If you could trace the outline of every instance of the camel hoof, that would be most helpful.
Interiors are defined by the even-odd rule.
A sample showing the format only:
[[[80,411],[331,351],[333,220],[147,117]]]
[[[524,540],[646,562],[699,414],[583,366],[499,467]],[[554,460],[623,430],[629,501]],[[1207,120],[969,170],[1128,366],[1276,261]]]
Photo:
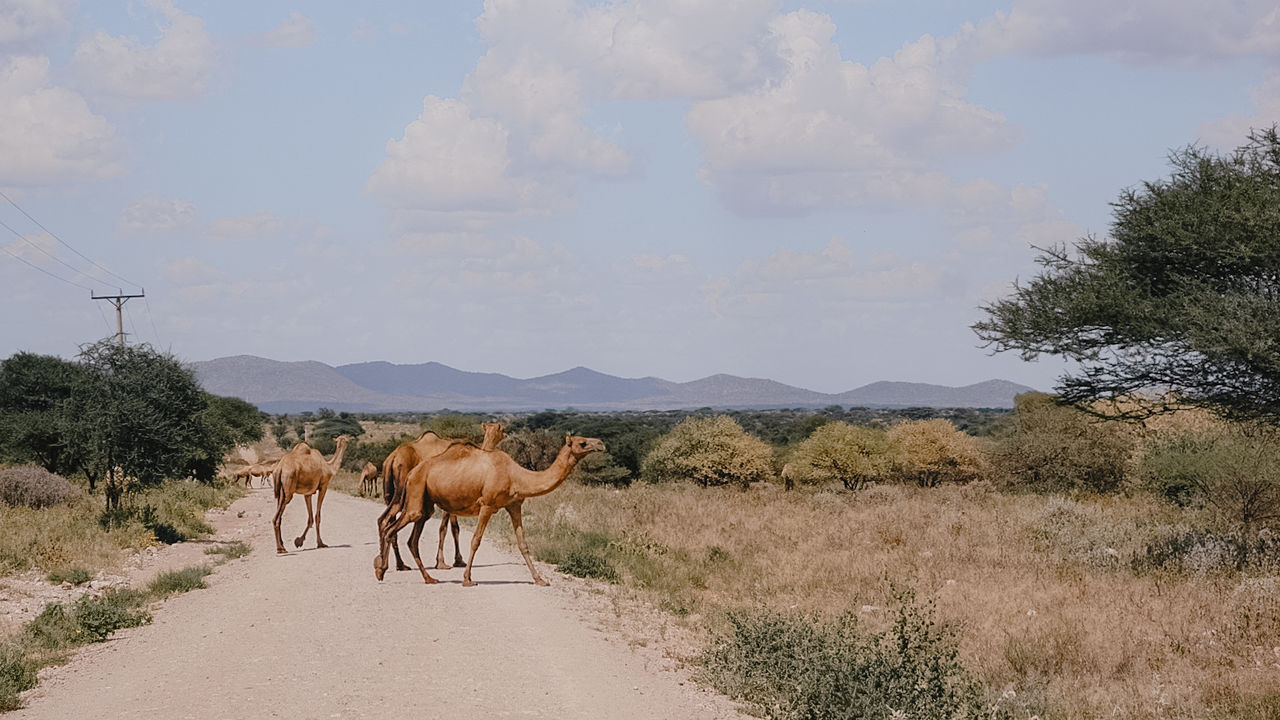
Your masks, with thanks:
[[[434,578],[428,576],[424,578],[424,584],[437,584],[439,581]]]
[[[295,549],[296,548],[301,548],[303,543],[303,539],[304,538],[300,537],[294,540]]]
[[[474,581],[469,579],[464,579],[461,584],[464,587],[472,587],[478,584]]]
[[[397,563],[396,571],[407,571],[412,569],[410,567],[402,563]]]
[[[384,568],[375,567],[375,576],[378,581],[382,581],[384,576],[385,570]]]
[[[433,569],[442,570],[448,570],[453,568],[450,565],[442,563],[438,563]]]
[[[318,542],[316,546],[318,549],[321,548],[325,548],[329,547],[326,544]]]
[[[456,560],[453,565],[453,567],[458,568],[463,568],[467,567],[466,562],[461,560]]]
[[[549,582],[541,578],[536,578],[534,582],[538,586],[549,586]]]
[[[277,554],[286,554],[289,552],[282,546],[281,546],[277,548]]]

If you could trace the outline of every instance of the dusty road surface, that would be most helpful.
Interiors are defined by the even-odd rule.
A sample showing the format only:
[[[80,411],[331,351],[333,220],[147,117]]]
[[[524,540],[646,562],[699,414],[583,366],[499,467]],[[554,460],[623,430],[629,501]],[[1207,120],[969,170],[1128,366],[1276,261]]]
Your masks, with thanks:
[[[383,583],[374,580],[375,528],[381,505],[330,492],[324,508],[325,549],[315,550],[313,534],[302,551],[292,551],[292,539],[305,523],[302,498],[295,498],[284,515],[287,556],[276,556],[270,525],[273,500],[269,491],[256,491],[230,508],[255,551],[246,558],[221,566],[209,580],[210,587],[170,599],[156,611],[154,624],[120,632],[110,641],[81,650],[70,664],[42,672],[40,686],[26,695],[27,708],[4,716],[6,720],[64,720],[77,717],[175,720],[185,718],[419,718],[692,719],[739,718],[734,706],[722,697],[700,689],[677,671],[656,668],[651,658],[590,625],[585,607],[562,587],[536,588],[519,555],[488,539],[478,553],[472,589],[460,587],[462,569],[432,572],[442,583],[427,587],[416,572],[389,572]],[[435,537],[433,521],[424,534],[424,550]]]

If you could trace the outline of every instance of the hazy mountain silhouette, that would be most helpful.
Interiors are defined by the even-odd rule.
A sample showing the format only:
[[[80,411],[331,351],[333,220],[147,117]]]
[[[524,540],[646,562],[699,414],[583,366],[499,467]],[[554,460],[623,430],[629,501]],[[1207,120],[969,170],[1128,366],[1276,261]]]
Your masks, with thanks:
[[[296,412],[324,407],[350,411],[427,411],[443,409],[490,411],[508,411],[574,408],[586,410],[638,410],[710,407],[723,408],[818,407],[830,405],[1012,408],[1014,395],[1033,389],[1004,380],[991,380],[958,388],[920,383],[878,382],[839,394],[820,393],[768,380],[720,374],[682,384],[657,378],[621,378],[582,367],[539,377],[520,379],[500,374],[462,371],[436,362],[402,365],[378,361],[334,367],[314,361],[284,362],[243,355],[191,363],[202,385],[211,393],[242,398],[269,412]]]

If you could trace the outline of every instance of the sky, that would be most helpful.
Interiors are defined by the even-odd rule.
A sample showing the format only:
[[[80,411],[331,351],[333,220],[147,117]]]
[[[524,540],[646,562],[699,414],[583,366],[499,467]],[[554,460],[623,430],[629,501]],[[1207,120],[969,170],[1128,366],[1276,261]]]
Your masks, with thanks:
[[[1119,192],[1169,175],[1168,153],[1192,144],[1227,152],[1280,118],[1280,10],[1273,0],[1208,3],[1198,0],[810,0],[450,0],[446,2],[299,2],[0,0],[0,193],[0,278],[8,306],[0,318],[0,358],[22,350],[73,358],[81,346],[115,334],[114,308],[90,294],[146,294],[123,305],[128,337],[193,362],[244,353],[283,361],[441,363],[464,370],[533,377],[583,366],[614,375],[688,381],[723,372],[835,393],[883,379],[961,386],[998,377],[1048,390],[1065,367],[1054,357],[1031,362],[984,348],[971,328],[989,304],[1037,273],[1036,249],[1107,235]]]

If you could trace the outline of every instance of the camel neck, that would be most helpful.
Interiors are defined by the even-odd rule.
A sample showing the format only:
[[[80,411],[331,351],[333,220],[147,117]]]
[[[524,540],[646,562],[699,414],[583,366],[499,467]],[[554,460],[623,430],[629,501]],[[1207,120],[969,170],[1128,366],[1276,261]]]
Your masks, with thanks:
[[[554,490],[565,481],[575,466],[578,459],[571,454],[569,446],[566,444],[560,451],[552,465],[546,469],[538,472],[529,471],[521,485],[519,495],[523,497],[535,497],[549,493]]]

